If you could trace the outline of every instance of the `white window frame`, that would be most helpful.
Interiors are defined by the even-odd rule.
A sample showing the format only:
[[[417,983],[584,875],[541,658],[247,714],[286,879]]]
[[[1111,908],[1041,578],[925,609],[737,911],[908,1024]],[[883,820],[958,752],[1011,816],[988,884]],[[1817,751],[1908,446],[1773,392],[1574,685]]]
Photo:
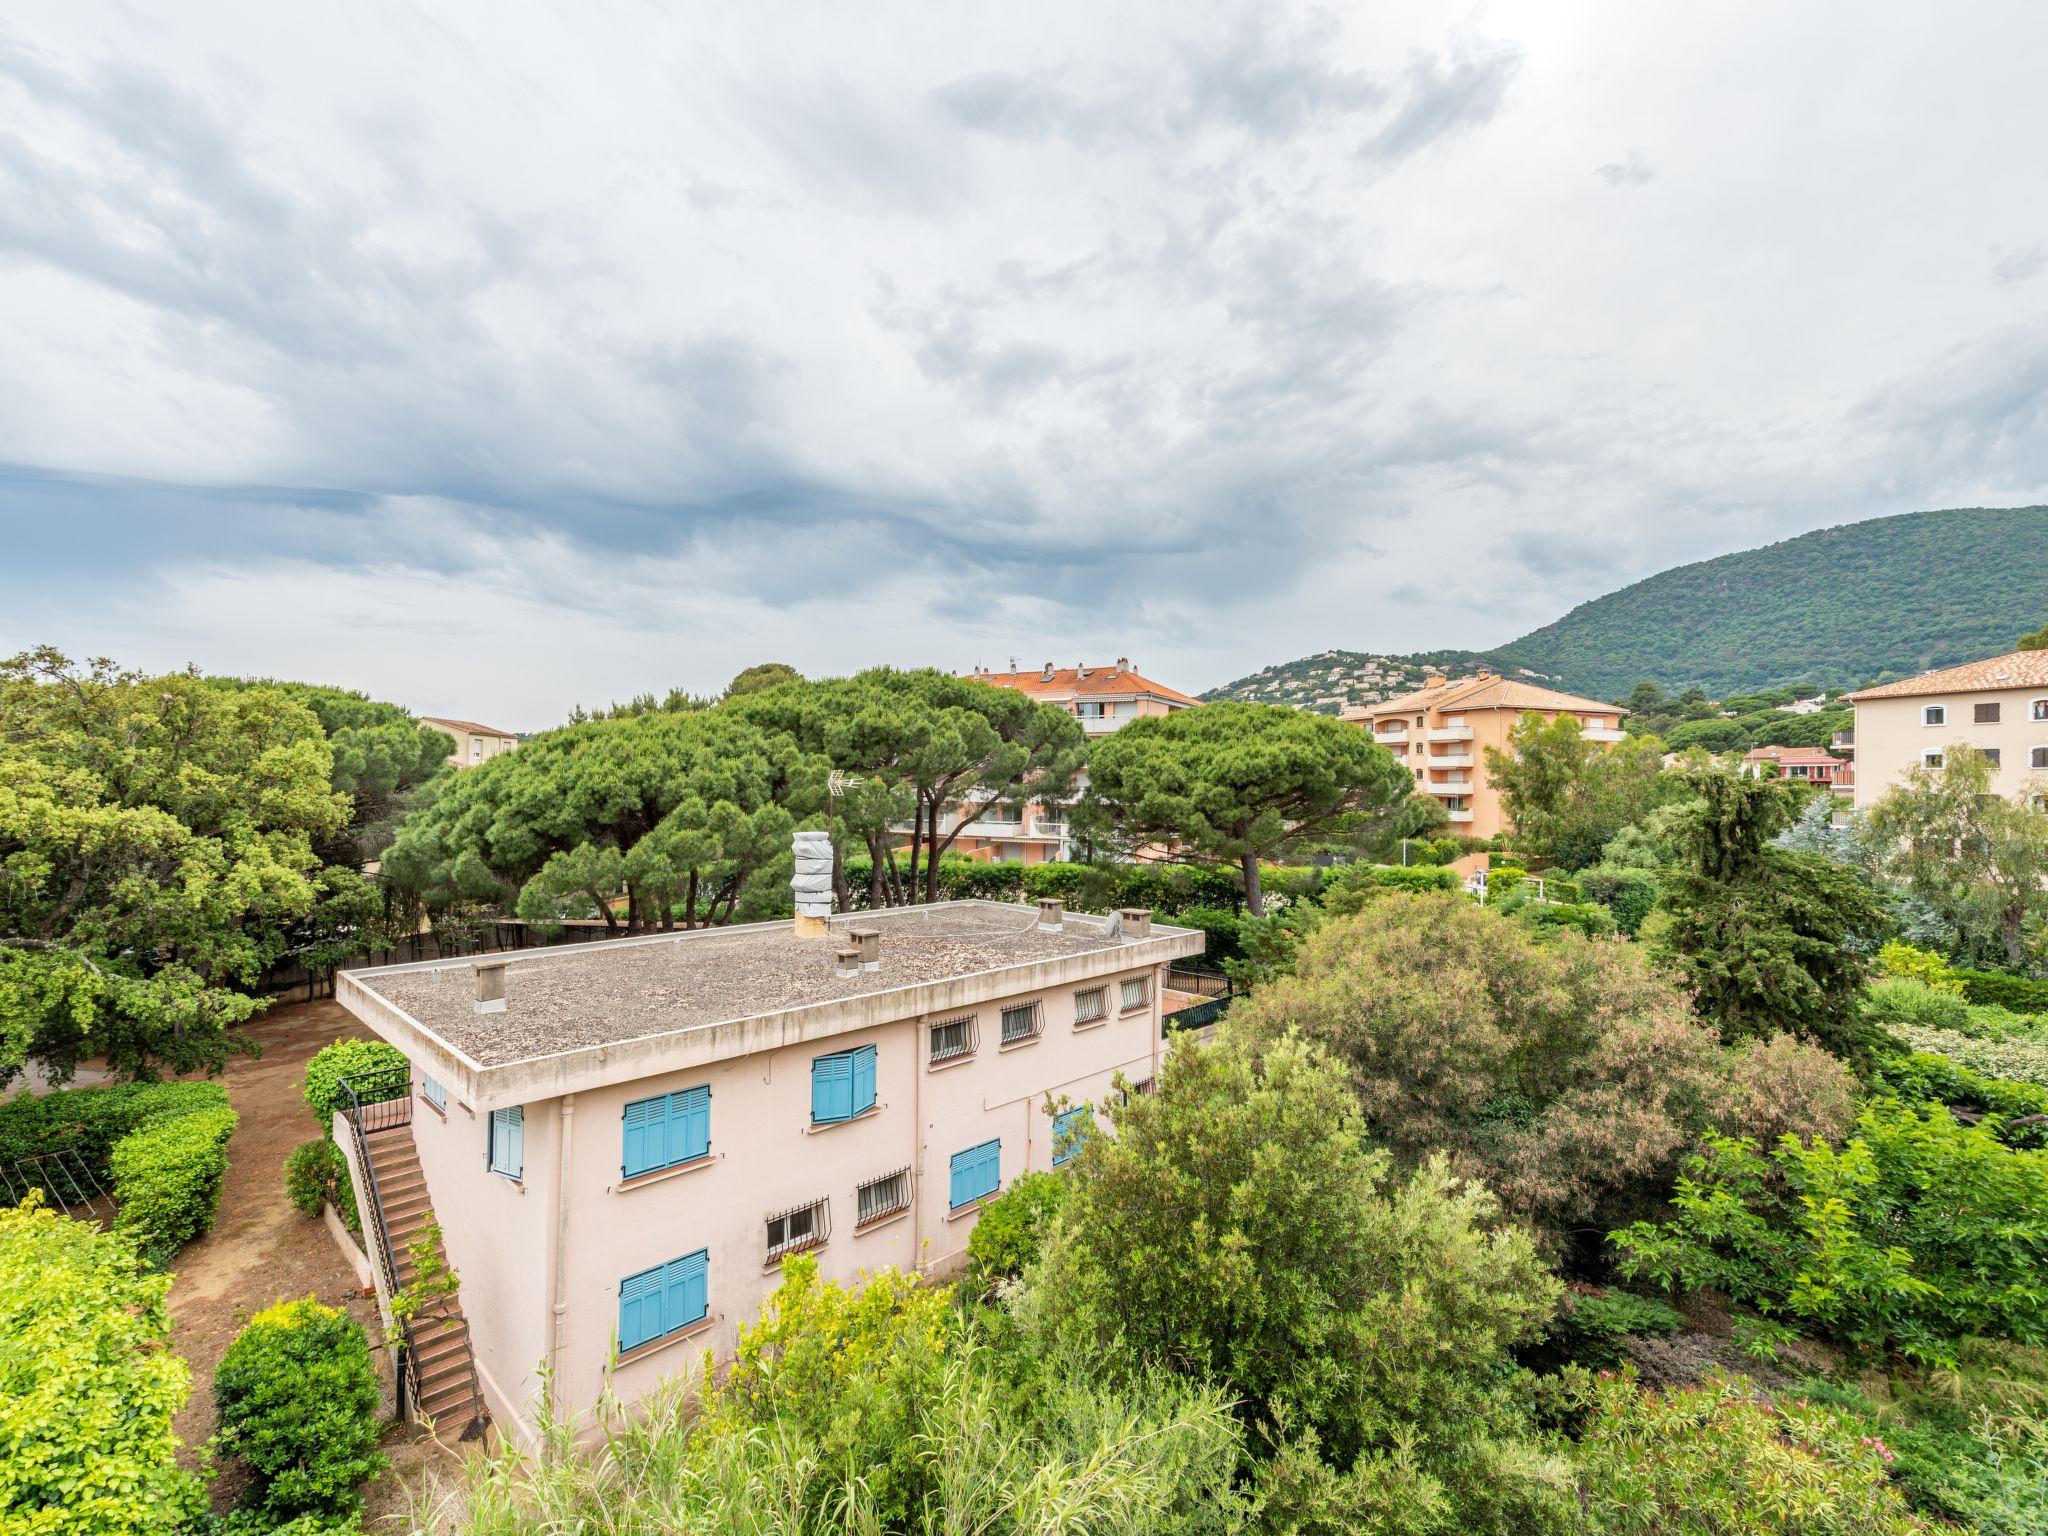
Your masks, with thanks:
[[[1931,704],[1922,706],[1922,727],[1943,728],[1946,724],[1946,704]]]
[[[2041,722],[2048,721],[2048,696],[2043,696],[2029,699],[2029,719],[2034,722]]]
[[[1922,766],[1937,769],[1945,769],[1945,748],[1932,748],[1923,750],[1922,757]]]

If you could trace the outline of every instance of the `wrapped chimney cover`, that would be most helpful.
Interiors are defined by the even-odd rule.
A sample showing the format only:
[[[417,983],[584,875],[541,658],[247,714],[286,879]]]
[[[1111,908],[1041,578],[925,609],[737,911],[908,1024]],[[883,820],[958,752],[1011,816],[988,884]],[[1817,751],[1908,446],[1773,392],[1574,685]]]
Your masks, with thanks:
[[[794,867],[792,882],[796,914],[800,917],[824,918],[831,916],[833,900],[832,873],[832,847],[829,833],[820,830],[796,832],[793,839]]]

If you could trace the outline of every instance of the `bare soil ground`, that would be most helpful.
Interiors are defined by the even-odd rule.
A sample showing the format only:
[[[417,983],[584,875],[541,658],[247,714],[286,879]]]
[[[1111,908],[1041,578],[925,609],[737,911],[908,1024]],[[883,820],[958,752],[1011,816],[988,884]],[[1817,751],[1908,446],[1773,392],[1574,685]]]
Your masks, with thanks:
[[[292,1148],[320,1133],[301,1096],[303,1068],[315,1051],[338,1038],[366,1037],[367,1031],[334,1002],[326,1000],[277,1008],[250,1032],[263,1049],[260,1058],[236,1058],[223,1079],[240,1122],[231,1141],[219,1213],[214,1229],[183,1249],[173,1264],[176,1277],[170,1295],[174,1350],[192,1366],[192,1396],[174,1426],[193,1457],[216,1428],[211,1379],[222,1355],[249,1315],[281,1299],[312,1296],[324,1304],[347,1307],[375,1340],[381,1331],[373,1298],[360,1290],[353,1270],[320,1220],[297,1213],[284,1197],[283,1165]],[[395,1427],[385,1440],[394,1469],[368,1491],[373,1516],[404,1508],[403,1482],[443,1453],[407,1424]],[[245,1481],[236,1470],[224,1468],[212,1488],[216,1509],[231,1506]]]

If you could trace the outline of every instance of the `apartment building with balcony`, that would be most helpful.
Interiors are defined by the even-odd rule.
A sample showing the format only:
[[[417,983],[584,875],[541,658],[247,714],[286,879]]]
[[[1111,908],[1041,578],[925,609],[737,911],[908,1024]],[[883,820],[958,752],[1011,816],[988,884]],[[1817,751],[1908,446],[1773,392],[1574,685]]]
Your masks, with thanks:
[[[1154,924],[1142,910],[1102,918],[993,903],[964,902],[350,971],[337,981],[339,1002],[408,1060],[394,1112],[372,1104],[366,1135],[345,1139],[372,1244],[387,1221],[438,1220],[447,1257],[462,1279],[459,1300],[479,1397],[498,1427],[531,1446],[542,1392],[560,1414],[587,1410],[606,1387],[630,1402],[710,1353],[727,1356],[796,1251],[814,1254],[825,1277],[843,1282],[883,1265],[940,1274],[958,1267],[981,1206],[1024,1171],[1054,1167],[1113,1090],[1113,1078],[1149,1083],[1163,1052],[1161,994],[1169,962],[1202,951],[1200,933]],[[432,1343],[418,1346],[428,1393],[446,1366]],[[387,1242],[380,1292],[407,1271]],[[1056,1128],[1047,1098],[1069,1105]]]
[[[1195,699],[1137,674],[1127,658],[1118,658],[1114,665],[1058,668],[1048,661],[1040,670],[996,672],[978,668],[970,675],[977,681],[1026,693],[1037,701],[1057,705],[1076,717],[1090,739],[1107,734],[1140,717],[1165,715],[1200,704]],[[997,805],[982,812],[952,845],[949,854],[979,862],[1014,861],[1030,864],[1064,859],[1069,856],[1066,807],[1059,803],[1027,798]],[[942,836],[979,806],[949,806],[941,819]],[[1085,770],[1073,797],[1085,788]]]
[[[1622,739],[1621,719],[1629,712],[1619,706],[1572,695],[1491,673],[1460,679],[1430,675],[1421,689],[1386,701],[1345,709],[1340,717],[1359,725],[1412,770],[1415,790],[1437,797],[1448,810],[1452,832],[1484,839],[1511,829],[1498,791],[1487,778],[1484,748],[1509,749],[1509,734],[1522,715],[1533,713],[1547,720],[1566,714],[1578,720],[1585,738],[1608,744]]]
[[[1917,767],[1942,768],[1955,744],[1978,748],[1991,760],[1994,789],[2011,796],[2048,794],[2048,651],[2019,651],[1850,693],[1847,697],[1854,708],[1855,805],[1865,809]]]
[[[419,722],[450,737],[453,744],[447,760],[457,766],[472,766],[513,750],[519,745],[516,733],[485,725],[474,721],[422,716]]]

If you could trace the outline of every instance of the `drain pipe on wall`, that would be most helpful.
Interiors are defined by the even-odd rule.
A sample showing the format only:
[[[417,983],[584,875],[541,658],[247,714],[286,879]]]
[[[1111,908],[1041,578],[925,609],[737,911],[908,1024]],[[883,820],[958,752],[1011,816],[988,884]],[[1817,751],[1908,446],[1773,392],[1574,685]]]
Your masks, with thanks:
[[[555,1250],[552,1283],[552,1357],[554,1364],[549,1376],[550,1398],[557,1415],[563,1412],[563,1386],[561,1374],[566,1356],[567,1315],[566,1278],[570,1203],[569,1188],[572,1164],[574,1092],[563,1096],[558,1121],[558,1133],[560,1144],[558,1174],[554,1195],[556,1210]]]

